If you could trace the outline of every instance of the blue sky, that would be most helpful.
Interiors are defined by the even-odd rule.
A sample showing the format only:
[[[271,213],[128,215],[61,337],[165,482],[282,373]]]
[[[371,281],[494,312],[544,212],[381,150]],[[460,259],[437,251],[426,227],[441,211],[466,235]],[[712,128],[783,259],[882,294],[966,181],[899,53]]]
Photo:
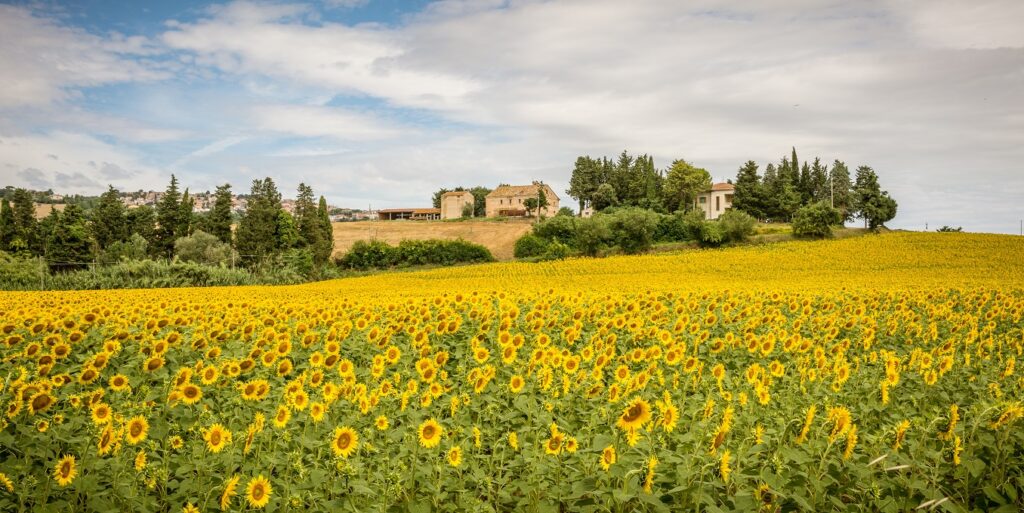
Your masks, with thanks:
[[[871,165],[901,205],[892,227],[915,229],[951,224],[975,231],[1016,233],[1024,208],[1024,36],[1015,23],[1024,17],[1024,2],[988,0],[964,3],[950,0],[835,2],[788,0],[754,3],[724,0],[664,1],[337,0],[320,2],[0,2],[0,183],[93,194],[112,184],[124,190],[163,189],[171,172],[196,191],[229,182],[243,192],[254,177],[273,176],[287,196],[304,180],[338,206],[423,206],[436,188],[544,180],[563,192],[576,155],[615,155],[622,150],[653,155],[659,167],[681,157],[708,169],[718,181],[731,178],[745,161],[776,162],[795,145],[801,158]]]

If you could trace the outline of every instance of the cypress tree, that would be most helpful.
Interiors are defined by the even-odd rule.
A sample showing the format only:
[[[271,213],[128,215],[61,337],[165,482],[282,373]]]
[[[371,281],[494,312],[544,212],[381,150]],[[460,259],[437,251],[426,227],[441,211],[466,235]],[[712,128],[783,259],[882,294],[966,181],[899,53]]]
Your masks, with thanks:
[[[316,261],[321,264],[328,262],[333,252],[334,246],[333,227],[330,220],[327,202],[323,196],[320,196],[317,211],[318,227],[320,231],[320,243],[315,254]]]
[[[70,204],[58,216],[47,244],[47,260],[52,271],[66,271],[86,268],[91,257],[89,231],[82,210],[76,204]]]
[[[12,201],[13,235],[8,247],[10,251],[19,252],[25,252],[35,255],[42,255],[44,243],[40,238],[38,231],[38,223],[35,216],[35,204],[30,192],[21,188],[14,190]]]
[[[761,180],[758,174],[758,166],[754,161],[750,160],[740,167],[737,176],[734,195],[732,203],[733,208],[744,212],[758,219],[763,219],[767,216],[763,204],[763,195]]]
[[[94,211],[91,225],[93,236],[98,247],[102,250],[117,242],[126,241],[130,235],[126,214],[126,208],[120,197],[120,192],[112,186],[108,186],[108,190],[100,196],[98,205]]]
[[[178,225],[175,230],[175,241],[179,238],[190,236],[193,232],[194,220],[194,198],[191,197],[187,188],[186,188],[179,203]]]
[[[262,180],[253,180],[246,210],[239,223],[236,233],[236,245],[240,258],[245,265],[252,266],[259,265],[265,262],[282,248],[278,226],[281,210],[281,196],[271,178],[268,177]]]
[[[160,199],[156,208],[156,219],[157,225],[152,246],[155,255],[162,258],[172,259],[176,232],[179,228],[181,209],[177,178],[172,174],[170,183],[164,194]]]
[[[312,188],[304,183],[300,183],[298,187],[298,195],[295,202],[293,219],[296,230],[298,234],[296,246],[301,247],[315,248],[320,244],[322,233],[317,216],[317,206],[314,202],[315,197]]]
[[[9,251],[11,243],[14,237],[14,219],[13,210],[9,202],[5,198],[0,203],[0,251]]]
[[[834,208],[840,212],[843,222],[853,220],[854,214],[851,177],[848,169],[844,162],[837,159],[834,162],[829,175],[829,182],[826,186],[829,190],[829,199]]]
[[[224,184],[216,188],[214,205],[207,219],[207,232],[217,237],[220,241],[230,245],[232,241],[231,225],[232,219],[232,197],[230,184]]]

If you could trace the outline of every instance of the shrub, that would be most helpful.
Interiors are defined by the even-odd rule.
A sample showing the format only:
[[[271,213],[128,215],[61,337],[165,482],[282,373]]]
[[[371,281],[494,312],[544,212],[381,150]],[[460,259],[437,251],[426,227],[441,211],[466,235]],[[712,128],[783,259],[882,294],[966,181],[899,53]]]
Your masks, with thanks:
[[[575,247],[581,254],[592,257],[598,255],[612,241],[612,233],[607,218],[609,216],[601,215],[596,215],[592,217],[579,219],[577,226],[575,241]]]
[[[720,223],[711,221],[705,221],[701,224],[700,231],[700,236],[698,240],[702,246],[718,246],[727,241],[724,230]]]
[[[373,240],[369,241],[364,241],[360,240],[355,242],[348,252],[347,252],[336,262],[340,267],[350,269],[359,269],[382,268],[391,267],[395,265],[397,261],[397,252],[395,248],[382,241]]]
[[[653,245],[655,233],[658,225],[659,215],[651,211],[639,208],[623,208],[609,215],[609,227],[615,242],[626,254],[634,254],[649,250]]]
[[[453,265],[457,263],[473,263],[494,261],[494,257],[486,247],[460,239],[451,241],[433,239],[429,240],[403,240],[396,248],[380,241],[357,241],[349,251],[337,261],[338,267],[362,270],[375,268],[379,269],[400,266],[431,265]]]
[[[541,256],[540,260],[561,260],[569,257],[572,253],[572,249],[567,245],[557,241],[554,241],[547,245],[547,249]]]
[[[537,257],[543,254],[547,249],[549,242],[543,238],[532,233],[528,233],[517,240],[514,245],[514,256],[517,258],[530,258]]]
[[[548,241],[559,241],[572,246],[576,237],[577,221],[576,217],[566,216],[556,216],[538,223],[533,226],[533,234]]]
[[[685,240],[702,241],[704,237],[705,227],[709,222],[706,218],[704,212],[693,210],[682,215],[681,221],[681,230]]]
[[[731,209],[725,212],[718,218],[717,222],[721,227],[724,239],[729,242],[740,242],[744,241],[755,232],[756,219],[749,215],[739,210]]]
[[[841,223],[841,215],[839,211],[822,202],[801,207],[795,213],[791,222],[794,236],[808,238],[823,238],[832,236],[831,226]]]
[[[567,207],[562,207],[557,211],[556,216],[562,216],[575,217],[575,213],[571,208]]]
[[[174,244],[174,254],[181,262],[192,262],[210,265],[224,265],[230,263],[232,259],[232,250],[230,246],[222,242],[215,236],[200,230],[195,232],[190,236],[177,239]]]
[[[37,289],[40,285],[40,280],[48,275],[46,268],[38,260],[16,257],[8,253],[0,251],[0,283],[3,289],[12,290]]]
[[[133,233],[130,239],[126,241],[119,241],[113,243],[100,253],[98,259],[99,263],[106,265],[128,260],[142,260],[147,258],[148,252],[148,243],[142,236],[137,233]]]

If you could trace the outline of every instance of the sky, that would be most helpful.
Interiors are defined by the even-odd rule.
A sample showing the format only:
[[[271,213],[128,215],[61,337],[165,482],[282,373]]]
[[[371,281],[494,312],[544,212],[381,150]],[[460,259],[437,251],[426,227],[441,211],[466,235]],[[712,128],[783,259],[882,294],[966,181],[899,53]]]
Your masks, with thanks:
[[[303,181],[334,205],[361,208],[429,206],[431,192],[443,187],[549,182],[565,205],[576,205],[564,192],[577,155],[614,156],[623,151],[652,155],[659,169],[680,158],[709,170],[716,182],[734,178],[743,162],[776,163],[795,146],[800,158],[871,166],[900,207],[889,227],[919,230],[952,224],[970,231],[1019,233],[1024,211],[1024,13],[1021,0],[762,1],[702,0],[459,1],[331,0],[306,2],[85,1],[0,3],[0,184],[85,194],[98,194],[110,184],[122,190],[164,190],[171,173],[195,192],[228,182],[241,194],[255,177],[272,176],[288,198]]]

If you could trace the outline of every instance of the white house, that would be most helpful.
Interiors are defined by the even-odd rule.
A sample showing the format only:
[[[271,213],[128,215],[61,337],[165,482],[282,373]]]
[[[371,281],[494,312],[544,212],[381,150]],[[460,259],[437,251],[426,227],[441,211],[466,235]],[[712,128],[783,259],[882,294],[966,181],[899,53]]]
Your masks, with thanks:
[[[706,219],[716,219],[726,210],[731,209],[735,186],[731,183],[717,183],[712,185],[710,190],[698,195],[695,202],[695,207],[704,212]]]

